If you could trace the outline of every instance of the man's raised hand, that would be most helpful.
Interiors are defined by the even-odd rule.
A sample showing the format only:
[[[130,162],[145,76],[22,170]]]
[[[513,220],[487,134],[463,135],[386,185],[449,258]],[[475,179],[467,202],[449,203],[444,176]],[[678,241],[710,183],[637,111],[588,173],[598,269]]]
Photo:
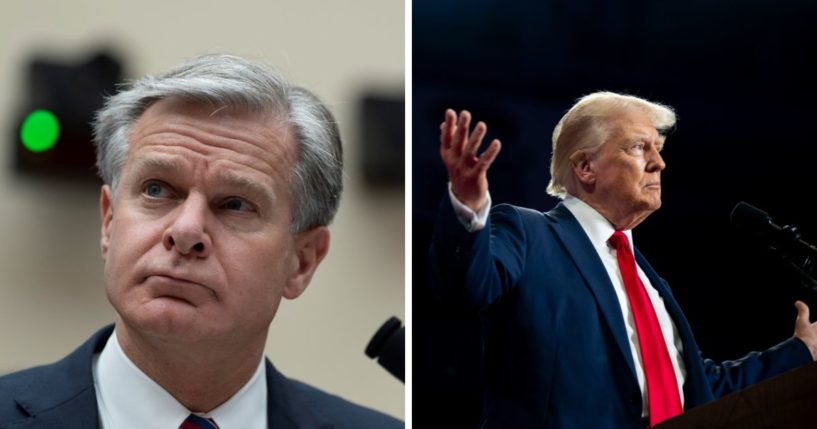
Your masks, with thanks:
[[[447,170],[453,193],[460,202],[477,212],[487,203],[488,184],[487,177],[487,171],[501,149],[501,144],[498,139],[494,139],[483,153],[477,157],[478,152],[487,131],[487,126],[482,122],[478,122],[469,136],[469,131],[471,116],[468,111],[462,111],[458,116],[452,108],[445,111],[445,120],[441,125],[441,139],[440,153]]]

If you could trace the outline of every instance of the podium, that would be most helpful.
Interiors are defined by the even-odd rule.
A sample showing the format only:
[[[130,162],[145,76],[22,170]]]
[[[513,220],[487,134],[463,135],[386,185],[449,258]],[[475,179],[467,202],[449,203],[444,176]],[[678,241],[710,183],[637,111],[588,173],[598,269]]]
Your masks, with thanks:
[[[748,388],[732,393],[712,402],[692,409],[676,417],[656,425],[655,429],[766,429],[777,428],[796,429],[817,428],[817,361],[802,367],[769,379]]]

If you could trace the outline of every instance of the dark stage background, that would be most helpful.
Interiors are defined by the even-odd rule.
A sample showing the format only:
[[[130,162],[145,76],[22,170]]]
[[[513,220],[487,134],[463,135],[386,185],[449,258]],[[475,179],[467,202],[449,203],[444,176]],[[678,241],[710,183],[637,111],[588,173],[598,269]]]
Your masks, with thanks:
[[[817,294],[805,288],[757,243],[742,236],[728,222],[732,207],[742,199],[769,212],[777,224],[796,224],[809,242],[817,241],[814,201],[814,132],[816,108],[817,3],[810,1],[600,1],[417,0],[413,1],[413,363],[414,427],[476,428],[480,411],[480,326],[474,313],[433,302],[428,283],[427,252],[436,208],[445,191],[446,175],[438,156],[438,129],[445,108],[467,109],[490,126],[488,139],[501,138],[504,147],[489,174],[493,200],[546,210],[557,202],[546,194],[552,128],[577,97],[600,89],[626,92],[674,106],[679,118],[676,130],[669,136],[663,155],[668,166],[663,175],[664,206],[634,231],[636,244],[673,289],[706,356],[718,360],[737,358],[752,350],[762,350],[792,335],[795,315],[793,301],[802,299],[817,313]]]

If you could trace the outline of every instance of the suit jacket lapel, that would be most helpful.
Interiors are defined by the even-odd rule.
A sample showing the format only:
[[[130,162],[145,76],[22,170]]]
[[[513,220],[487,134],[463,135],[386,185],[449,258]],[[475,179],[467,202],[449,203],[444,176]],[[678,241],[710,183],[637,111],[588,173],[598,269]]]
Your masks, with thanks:
[[[333,427],[319,411],[314,409],[307,399],[298,391],[293,383],[276,370],[270,361],[266,360],[267,395],[268,407],[267,411],[269,427],[277,429],[294,429],[301,428],[305,429],[322,428],[329,429]]]
[[[636,248],[635,256],[638,264],[648,277],[663,299],[665,307],[675,325],[683,346],[682,355],[686,371],[686,379],[684,385],[684,408],[688,409],[700,404],[710,401],[713,397],[701,364],[700,352],[688,322],[667,284],[657,274]]]
[[[642,269],[649,279],[652,284],[664,301],[664,305],[668,312],[674,323],[678,323],[679,319],[683,319],[683,315],[678,304],[674,299],[670,290],[663,280],[658,275],[639,251],[635,248],[635,258],[638,265]]]
[[[608,274],[591,242],[577,220],[561,202],[547,214],[553,222],[549,224],[564,245],[585,281],[585,285],[590,289],[595,298],[600,311],[607,323],[617,347],[622,354],[633,378],[636,379],[636,375],[631,350],[627,339],[624,321],[619,302]]]
[[[101,351],[113,329],[112,324],[97,332],[94,336],[72,353],[57,363],[47,366],[41,377],[33,380],[27,389],[14,398],[18,406],[28,418],[11,426],[18,429],[49,427],[94,429],[99,427],[98,411],[91,367],[93,354]]]

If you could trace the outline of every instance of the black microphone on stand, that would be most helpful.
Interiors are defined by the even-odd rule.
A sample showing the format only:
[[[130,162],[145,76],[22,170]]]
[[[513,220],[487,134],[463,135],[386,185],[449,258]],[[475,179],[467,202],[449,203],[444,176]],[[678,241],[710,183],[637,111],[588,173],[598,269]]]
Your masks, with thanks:
[[[733,209],[730,217],[732,222],[738,229],[748,233],[761,241],[771,250],[777,253],[785,263],[799,274],[804,285],[817,291],[817,281],[814,277],[817,257],[817,248],[804,240],[800,233],[794,225],[779,226],[773,222],[769,214],[745,202],[739,202]]]
[[[381,326],[369,342],[365,350],[366,355],[373,359],[377,358],[380,365],[390,373],[401,381],[405,383],[405,330],[400,319],[393,316]]]

